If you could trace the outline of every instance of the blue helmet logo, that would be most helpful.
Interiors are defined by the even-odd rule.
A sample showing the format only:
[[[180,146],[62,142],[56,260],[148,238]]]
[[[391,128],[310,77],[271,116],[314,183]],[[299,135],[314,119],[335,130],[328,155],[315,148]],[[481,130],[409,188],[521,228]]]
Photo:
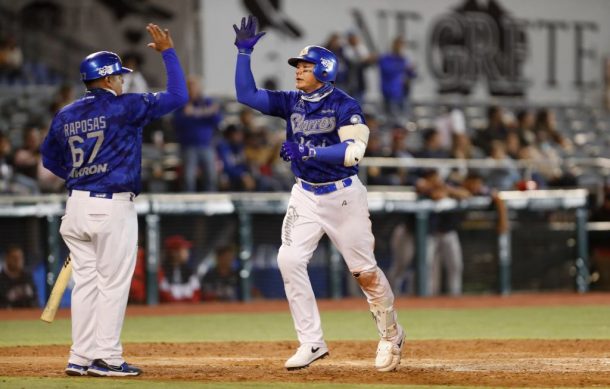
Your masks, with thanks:
[[[116,53],[105,51],[101,51],[89,55],[81,62],[80,69],[81,77],[82,81],[89,81],[104,77],[111,75],[129,73],[133,71],[131,69],[123,67],[120,57]]]
[[[313,73],[316,79],[321,82],[334,82],[336,78],[338,70],[338,62],[336,56],[329,50],[323,47],[317,46],[307,46],[300,52],[298,57],[289,58],[288,63],[292,66],[296,67],[299,61],[309,62],[314,64]]]

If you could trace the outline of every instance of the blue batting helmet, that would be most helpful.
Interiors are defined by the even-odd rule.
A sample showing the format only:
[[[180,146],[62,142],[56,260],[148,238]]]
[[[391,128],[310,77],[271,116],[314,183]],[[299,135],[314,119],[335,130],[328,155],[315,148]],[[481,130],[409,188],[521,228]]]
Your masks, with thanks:
[[[112,75],[128,73],[132,72],[131,69],[123,67],[120,57],[116,53],[105,51],[100,51],[89,55],[80,63],[80,71],[82,81],[89,81]]]
[[[307,46],[301,50],[298,57],[289,58],[288,63],[292,66],[296,67],[299,61],[309,62],[314,64],[313,73],[316,79],[321,82],[334,82],[336,78],[338,70],[338,62],[334,53],[324,47],[316,46]]]

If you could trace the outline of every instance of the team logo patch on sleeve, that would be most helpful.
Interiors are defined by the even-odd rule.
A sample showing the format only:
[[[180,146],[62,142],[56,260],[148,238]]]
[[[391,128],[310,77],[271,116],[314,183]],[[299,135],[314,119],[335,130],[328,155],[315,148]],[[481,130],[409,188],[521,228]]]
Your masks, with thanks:
[[[352,115],[350,118],[350,123],[355,125],[356,124],[361,124],[362,122],[362,117],[361,119],[360,115]]]

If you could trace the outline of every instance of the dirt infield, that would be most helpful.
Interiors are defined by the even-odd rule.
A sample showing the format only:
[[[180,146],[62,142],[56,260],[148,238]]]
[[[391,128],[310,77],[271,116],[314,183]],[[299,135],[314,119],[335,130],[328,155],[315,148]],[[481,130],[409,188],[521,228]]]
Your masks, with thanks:
[[[296,347],[295,342],[259,342],[160,344],[125,344],[125,350],[131,361],[144,369],[143,380],[182,380],[208,382],[321,382],[344,383],[374,383],[427,385],[510,386],[515,387],[610,386],[610,341],[578,340],[451,341],[427,340],[406,343],[402,364],[395,373],[378,373],[372,368],[376,342],[329,342],[331,356],[316,363],[307,369],[291,372],[284,370],[283,363]],[[0,376],[62,377],[68,346],[0,347]]]
[[[282,365],[298,345],[294,342],[239,342],[171,344],[167,343],[125,344],[125,352],[131,362],[143,368],[146,373],[139,379],[152,380],[180,380],[210,382],[296,382],[373,383],[424,385],[456,385],[498,387],[570,387],[591,386],[610,387],[610,340],[431,340],[407,341],[401,365],[395,373],[377,373],[373,367],[376,341],[329,341],[330,357],[316,363],[307,369],[291,372],[285,370]],[[570,293],[554,294],[520,294],[509,296],[467,296],[459,298],[401,298],[396,301],[396,306],[401,309],[434,308],[474,308],[518,306],[601,305],[610,306],[610,293],[593,293],[581,295]],[[41,346],[0,347],[0,376],[63,377],[69,345]],[[261,312],[288,311],[287,302],[280,301],[261,301],[245,304],[222,304],[172,305],[152,307],[129,306],[127,316],[194,314],[234,312]],[[367,310],[366,300],[355,299],[323,300],[318,303],[321,310]],[[42,310],[24,310],[0,311],[0,320],[38,319]],[[57,317],[69,317],[69,310],[61,310]]]

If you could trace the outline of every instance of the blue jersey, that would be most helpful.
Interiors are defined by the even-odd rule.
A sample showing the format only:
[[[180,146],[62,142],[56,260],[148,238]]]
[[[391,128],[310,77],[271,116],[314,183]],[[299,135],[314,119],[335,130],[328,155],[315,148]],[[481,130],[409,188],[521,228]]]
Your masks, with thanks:
[[[292,141],[312,147],[325,147],[341,143],[338,131],[340,127],[357,123],[364,123],[363,113],[357,101],[338,88],[334,88],[331,93],[317,102],[302,100],[303,93],[295,91],[268,91],[269,97],[269,114],[286,119],[286,137],[288,141]],[[296,176],[308,182],[317,183],[336,181],[354,175],[358,173],[358,165],[347,167],[343,165],[330,164],[312,159],[304,160],[298,159],[291,162],[291,169]]]
[[[341,143],[338,131],[340,127],[351,124],[364,123],[363,113],[357,101],[338,88],[333,89],[328,84],[322,88],[325,92],[320,95],[325,97],[313,99],[298,91],[271,91],[257,88],[250,67],[251,60],[250,55],[238,54],[235,78],[237,100],[263,113],[286,119],[286,136],[287,140],[309,145],[313,147],[326,147]],[[342,164],[331,164],[313,159],[309,159],[305,161],[299,159],[291,162],[291,169],[296,176],[308,182],[317,183],[336,181],[358,173],[358,165],[347,167]]]
[[[110,193],[127,192],[139,193],[141,189],[141,161],[142,127],[168,113],[185,104],[188,98],[184,77],[177,57],[173,48],[162,52],[167,71],[167,92],[136,94],[124,94],[117,97],[113,92],[103,89],[88,90],[84,97],[63,108],[53,119],[49,132],[41,147],[44,165],[55,174],[65,179],[67,189]]]

